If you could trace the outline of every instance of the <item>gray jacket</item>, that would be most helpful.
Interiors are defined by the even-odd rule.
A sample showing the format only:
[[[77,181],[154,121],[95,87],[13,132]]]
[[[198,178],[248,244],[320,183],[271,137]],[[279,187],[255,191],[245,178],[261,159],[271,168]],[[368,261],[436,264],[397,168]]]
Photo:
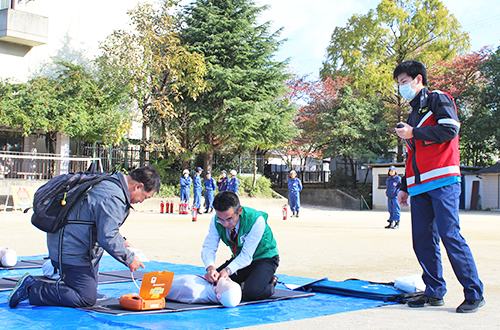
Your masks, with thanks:
[[[105,250],[117,260],[128,266],[134,259],[134,254],[125,247],[123,238],[119,232],[119,228],[124,222],[129,214],[130,204],[130,194],[125,176],[120,172],[111,176],[117,180],[105,180],[91,188],[81,201],[76,203],[74,208],[69,215],[68,220],[81,220],[81,223],[69,223],[57,232],[47,234],[47,242],[50,259],[67,265],[80,266],[92,265],[93,267],[97,265]]]

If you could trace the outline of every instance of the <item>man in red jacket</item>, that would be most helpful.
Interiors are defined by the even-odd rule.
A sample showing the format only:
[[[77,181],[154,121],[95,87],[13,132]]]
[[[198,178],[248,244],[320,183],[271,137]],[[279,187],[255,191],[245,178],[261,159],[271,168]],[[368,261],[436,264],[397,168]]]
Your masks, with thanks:
[[[406,141],[408,151],[405,176],[398,197],[398,202],[404,206],[408,206],[408,197],[411,196],[411,207],[413,247],[423,271],[422,277],[426,287],[424,295],[413,299],[408,302],[409,307],[440,306],[444,305],[443,297],[446,292],[446,284],[443,278],[439,243],[441,238],[444,245],[453,269],[458,279],[464,288],[465,301],[455,310],[460,313],[475,312],[486,303],[483,297],[483,285],[479,278],[475,263],[469,247],[460,233],[458,209],[461,189],[460,161],[458,135],[460,124],[458,120],[457,111],[453,98],[444,92],[438,91],[430,92],[427,88],[427,74],[424,64],[411,60],[399,64],[394,71],[393,77],[398,83],[401,96],[410,101],[412,110],[406,123],[398,123],[397,134]]]

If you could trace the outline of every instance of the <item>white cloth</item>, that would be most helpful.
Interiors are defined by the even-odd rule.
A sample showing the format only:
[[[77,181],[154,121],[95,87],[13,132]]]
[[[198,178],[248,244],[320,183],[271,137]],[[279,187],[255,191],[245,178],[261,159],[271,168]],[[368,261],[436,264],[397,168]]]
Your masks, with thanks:
[[[264,217],[259,216],[256,220],[252,228],[247,235],[244,235],[238,239],[243,240],[243,246],[240,253],[227,267],[231,270],[230,275],[231,275],[237,272],[237,270],[244,268],[251,264],[254,254],[266,228],[266,223]],[[206,269],[210,266],[215,266],[215,255],[218,249],[220,237],[215,225],[215,215],[210,222],[208,234],[204,242],[201,254],[202,260]],[[239,230],[240,221],[239,220],[235,228]],[[227,236],[230,237],[230,230],[226,229]]]
[[[196,275],[187,274],[183,275],[175,275],[170,289],[166,297],[168,299],[185,303],[212,303],[219,304],[217,297],[212,284],[202,277]]]

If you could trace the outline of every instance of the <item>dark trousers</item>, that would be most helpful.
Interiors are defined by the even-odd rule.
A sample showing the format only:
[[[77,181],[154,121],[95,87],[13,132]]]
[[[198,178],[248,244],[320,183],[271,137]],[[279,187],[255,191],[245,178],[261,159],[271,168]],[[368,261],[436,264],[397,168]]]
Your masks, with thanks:
[[[97,299],[97,287],[98,265],[93,268],[89,263],[89,266],[72,266],[63,264],[64,279],[56,283],[51,283],[39,281],[32,285],[29,291],[29,301],[30,305],[49,306],[84,307],[94,306]],[[59,269],[57,262],[52,261],[55,268]]]
[[[239,270],[234,274],[229,277],[233,280],[241,285],[244,281],[243,290],[243,300],[250,301],[266,299],[274,294],[274,287],[270,283],[275,273],[279,263],[279,256],[277,255],[273,257],[261,259],[254,261],[248,266]]]
[[[464,289],[465,299],[478,299],[482,297],[483,291],[483,285],[479,278],[475,263],[470,249],[460,232],[458,211],[459,207],[460,184],[456,183],[411,197],[412,232],[413,240],[413,247],[423,271],[422,279],[426,285],[425,295],[441,299],[446,294],[446,285],[443,275],[439,242],[441,238],[454,272]]]
[[[388,211],[390,214],[389,221],[400,221],[401,208],[397,200],[397,197],[393,198],[388,198]]]

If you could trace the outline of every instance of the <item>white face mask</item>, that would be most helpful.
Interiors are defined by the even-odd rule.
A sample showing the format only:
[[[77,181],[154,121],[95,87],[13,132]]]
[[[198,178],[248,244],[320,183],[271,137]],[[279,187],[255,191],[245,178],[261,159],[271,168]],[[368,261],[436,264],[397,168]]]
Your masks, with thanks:
[[[399,91],[401,95],[404,99],[411,100],[415,97],[417,91],[415,87],[415,89],[410,86],[416,79],[416,78],[410,82],[406,84],[402,85],[399,86]]]

